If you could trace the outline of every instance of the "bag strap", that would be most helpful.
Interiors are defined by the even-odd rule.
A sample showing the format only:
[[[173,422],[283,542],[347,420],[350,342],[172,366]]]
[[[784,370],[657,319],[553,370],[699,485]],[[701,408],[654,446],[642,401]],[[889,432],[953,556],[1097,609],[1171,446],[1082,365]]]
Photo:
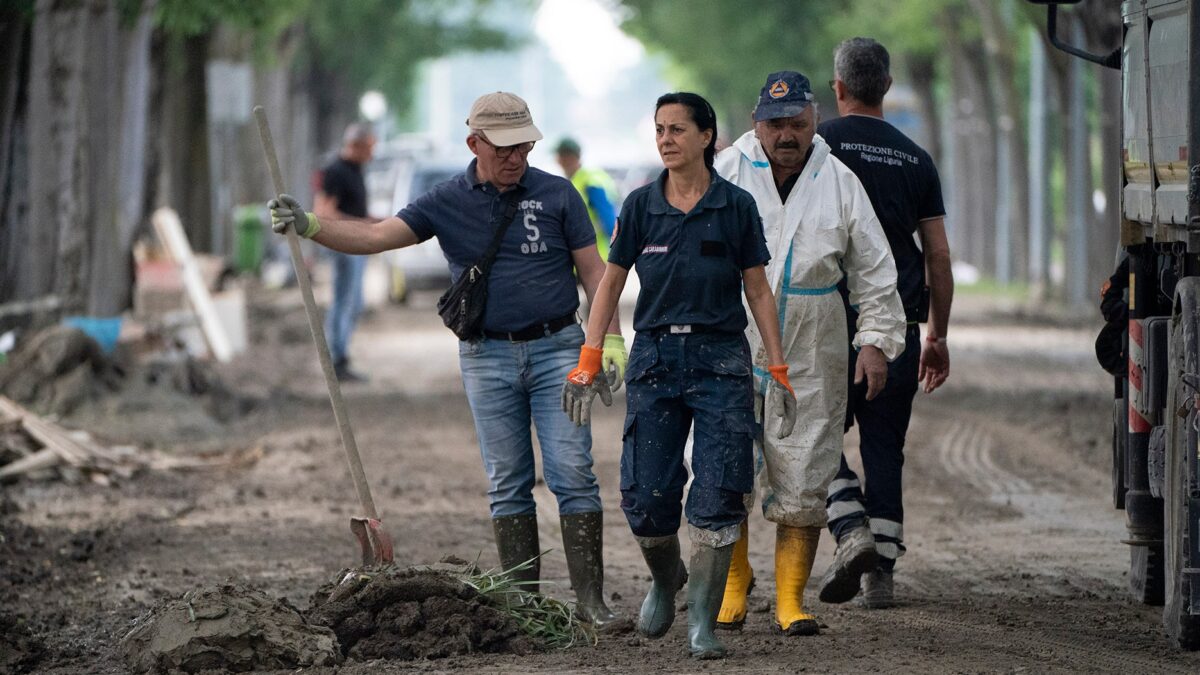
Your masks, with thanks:
[[[484,255],[474,266],[479,269],[481,274],[487,274],[498,252],[503,237],[514,217],[517,209],[518,200],[516,194],[517,190],[513,189],[506,200],[504,214]]]

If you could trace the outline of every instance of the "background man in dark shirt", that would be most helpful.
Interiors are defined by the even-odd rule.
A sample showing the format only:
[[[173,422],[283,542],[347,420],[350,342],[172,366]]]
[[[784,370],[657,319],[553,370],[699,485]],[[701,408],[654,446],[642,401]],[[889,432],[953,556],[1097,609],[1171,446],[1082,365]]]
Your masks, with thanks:
[[[852,387],[848,400],[847,427],[857,419],[867,489],[865,495],[858,477],[842,459],[840,472],[829,488],[828,516],[830,529],[839,541],[839,552],[822,582],[821,599],[827,602],[846,602],[858,592],[859,579],[843,566],[843,542],[853,530],[869,525],[879,556],[879,568],[865,575],[864,599],[870,609],[891,606],[893,597],[892,569],[903,551],[902,465],[903,449],[914,397],[920,383],[928,394],[944,383],[950,369],[946,335],[953,290],[950,255],[944,224],[944,209],[938,173],[929,154],[883,119],[882,100],[891,85],[889,54],[883,46],[870,38],[852,38],[841,43],[835,52],[835,89],[840,117],[823,123],[817,128],[834,153],[861,181],[887,236],[897,268],[898,288],[908,321],[905,352],[890,364],[886,386],[879,395],[867,401],[863,387]],[[922,343],[918,324],[928,310],[928,328]],[[851,350],[850,373],[854,372],[855,351]]]
[[[339,156],[322,170],[319,190],[314,197],[314,213],[323,218],[346,220],[363,219],[367,217],[367,193],[363,172],[364,165],[371,160],[375,141],[371,128],[364,124],[351,124],[345,131]],[[367,257],[331,251],[333,266],[333,296],[325,321],[325,331],[336,375],[340,381],[361,381],[365,378],[349,369],[348,346],[363,306],[362,283]]]

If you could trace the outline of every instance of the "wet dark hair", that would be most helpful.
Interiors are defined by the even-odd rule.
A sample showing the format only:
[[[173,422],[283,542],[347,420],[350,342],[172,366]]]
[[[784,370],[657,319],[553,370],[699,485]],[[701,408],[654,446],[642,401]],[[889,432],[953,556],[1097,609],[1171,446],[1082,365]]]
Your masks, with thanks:
[[[704,160],[707,167],[712,168],[714,164],[717,138],[717,123],[715,111],[706,99],[697,94],[686,92],[674,92],[662,95],[657,100],[655,108],[655,115],[661,107],[671,104],[679,104],[688,109],[690,118],[699,128],[701,132],[708,130],[712,131],[711,138],[704,152]]]

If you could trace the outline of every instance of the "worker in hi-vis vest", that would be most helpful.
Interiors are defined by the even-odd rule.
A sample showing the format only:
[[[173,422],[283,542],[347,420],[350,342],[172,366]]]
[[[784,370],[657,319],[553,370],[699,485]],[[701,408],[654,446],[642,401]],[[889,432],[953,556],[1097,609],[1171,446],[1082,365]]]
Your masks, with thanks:
[[[555,148],[558,163],[583,198],[597,236],[598,252],[603,260],[607,260],[610,240],[614,230],[616,219],[617,190],[614,182],[610,176],[601,169],[581,166],[581,146],[572,138],[563,138]]]

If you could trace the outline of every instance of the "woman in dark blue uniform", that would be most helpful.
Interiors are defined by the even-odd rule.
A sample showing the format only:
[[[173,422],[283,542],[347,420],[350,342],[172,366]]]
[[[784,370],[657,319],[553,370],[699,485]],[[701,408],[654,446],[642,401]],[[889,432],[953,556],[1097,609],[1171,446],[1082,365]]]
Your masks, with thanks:
[[[744,332],[747,325],[742,292],[765,342],[773,386],[790,393],[775,304],[764,270],[769,257],[753,196],[722,179],[712,170],[716,137],[716,116],[706,99],[691,93],[672,93],[658,98],[655,116],[657,146],[665,168],[656,182],[634,191],[625,202],[615,232],[605,274],[596,293],[579,364],[563,387],[564,408],[579,425],[589,423],[591,401],[598,392],[607,397],[608,377],[600,372],[602,341],[631,267],[636,264],[641,287],[634,315],[635,337],[627,369],[628,402],[621,467],[622,507],[654,579],[640,612],[638,631],[649,637],[662,637],[673,622],[675,594],[689,578],[680,555],[678,534],[685,483],[684,446],[693,429],[692,482],[685,509],[693,544],[688,589],[688,641],[693,657],[720,658],[726,651],[713,634],[733,547],[746,514],[744,495],[753,489],[753,438],[757,431],[751,356]],[[794,395],[773,397],[780,402],[774,413],[786,418],[781,433],[789,434],[796,415]]]

